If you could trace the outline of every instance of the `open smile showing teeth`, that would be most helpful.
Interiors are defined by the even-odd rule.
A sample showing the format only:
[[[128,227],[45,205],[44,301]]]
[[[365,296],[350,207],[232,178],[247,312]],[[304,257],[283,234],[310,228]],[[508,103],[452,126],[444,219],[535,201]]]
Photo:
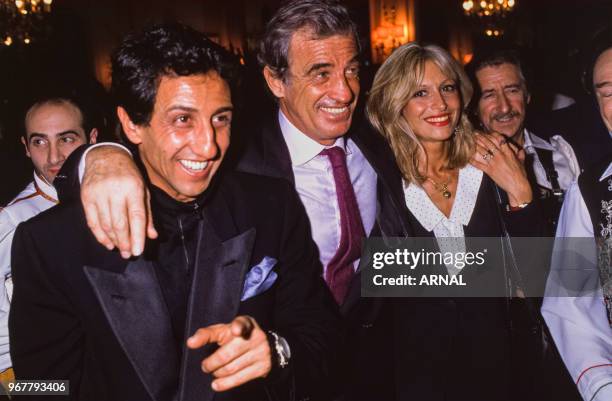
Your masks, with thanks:
[[[430,122],[437,123],[445,122],[449,120],[449,115],[445,115],[443,116],[439,116],[426,118],[426,121]]]
[[[196,171],[200,171],[204,170],[207,166],[209,162],[204,162],[188,160],[179,160],[182,166],[189,170]]]
[[[334,114],[340,114],[345,112],[348,111],[348,107],[346,106],[342,107],[321,107],[322,110],[329,113]]]

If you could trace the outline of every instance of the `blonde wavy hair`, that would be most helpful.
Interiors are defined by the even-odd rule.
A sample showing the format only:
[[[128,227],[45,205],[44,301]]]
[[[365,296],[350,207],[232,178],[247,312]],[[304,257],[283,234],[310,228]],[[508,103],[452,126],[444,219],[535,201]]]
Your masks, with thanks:
[[[367,103],[367,115],[372,125],[385,137],[394,153],[399,167],[406,182],[421,185],[426,178],[419,173],[419,152],[426,154],[422,144],[403,116],[402,111],[422,83],[426,62],[430,61],[439,67],[443,74],[455,81],[460,90],[461,104],[461,115],[452,137],[446,144],[448,157],[447,168],[461,168],[467,164],[475,150],[475,143],[472,127],[467,117],[466,108],[472,96],[473,89],[468,77],[459,63],[446,51],[440,47],[433,45],[422,46],[414,41],[397,48],[382,65],[376,73]]]

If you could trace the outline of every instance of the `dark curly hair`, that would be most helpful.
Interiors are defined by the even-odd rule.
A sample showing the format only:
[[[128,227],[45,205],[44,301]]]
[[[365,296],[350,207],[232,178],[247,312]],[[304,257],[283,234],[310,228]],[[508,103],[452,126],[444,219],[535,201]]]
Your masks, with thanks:
[[[149,125],[161,76],[185,76],[215,71],[228,83],[234,94],[238,79],[239,67],[236,57],[209,39],[202,33],[190,27],[177,23],[157,25],[138,33],[126,36],[112,57],[112,79],[111,92],[117,105],[125,109],[133,123],[140,125]]]

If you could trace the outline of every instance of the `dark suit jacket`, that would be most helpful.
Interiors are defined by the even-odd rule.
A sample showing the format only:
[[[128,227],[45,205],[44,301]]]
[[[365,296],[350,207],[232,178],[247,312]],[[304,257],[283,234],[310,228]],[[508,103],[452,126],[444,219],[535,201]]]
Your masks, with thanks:
[[[17,379],[70,379],[71,398],[83,400],[135,401],[142,400],[234,400],[291,399],[293,393],[306,397],[318,388],[327,386],[340,336],[339,322],[333,301],[320,276],[320,264],[309,230],[306,214],[293,189],[283,181],[239,173],[226,173],[211,191],[200,222],[193,279],[187,313],[187,335],[211,324],[230,322],[236,315],[250,315],[266,330],[273,330],[288,340],[292,353],[290,365],[281,371],[277,369],[266,379],[254,381],[233,391],[215,394],[210,388],[211,376],[201,371],[201,361],[215,349],[212,345],[196,351],[184,349],[179,359],[171,327],[171,317],[164,302],[154,263],[147,254],[127,261],[97,243],[87,227],[80,202],[64,202],[18,227],[15,235],[12,259],[14,291],[10,317],[11,353]],[[249,268],[260,262],[266,255],[279,260],[273,270],[279,275],[271,289],[241,302],[244,279]]]
[[[375,227],[370,235],[377,236],[398,237],[413,236],[413,231],[406,206],[402,184],[402,177],[391,150],[384,139],[373,130],[364,118],[356,115],[351,129],[345,137],[354,141],[377,174],[377,187],[372,189],[377,191],[377,207]],[[288,148],[285,142],[279,125],[277,113],[273,113],[273,118],[261,122],[261,130],[251,132],[243,153],[238,158],[236,170],[265,176],[283,178],[294,184],[295,182]],[[349,297],[348,304],[343,307],[344,310],[353,305],[355,300]]]
[[[524,400],[511,397],[514,384],[518,388],[519,381],[510,382],[511,364],[510,334],[507,328],[509,320],[507,300],[503,298],[447,298],[416,298],[399,300],[396,305],[398,317],[396,321],[398,333],[402,333],[397,346],[399,358],[397,389],[398,399],[405,400],[433,401]],[[492,180],[484,174],[469,224],[465,227],[466,247],[470,250],[469,237],[499,237],[503,235]],[[534,204],[520,211],[509,214],[504,212],[509,233],[521,235],[532,232],[537,236],[533,223],[538,221],[538,212]],[[486,259],[486,285],[497,288],[501,294],[505,284],[501,249],[490,247]],[[461,273],[467,280],[482,280],[482,270],[468,267]],[[434,237],[433,233],[426,230],[411,213],[417,237]],[[515,354],[524,351],[514,349]],[[445,274],[447,268],[441,267]]]
[[[372,298],[361,298],[361,278],[359,274],[354,276],[346,301],[341,307],[341,311],[345,318],[348,333],[344,349],[343,366],[342,371],[344,387],[340,391],[346,400],[374,400],[383,401],[395,399],[393,381],[393,356],[395,351],[392,345],[392,316],[391,309],[387,307],[392,301]],[[377,187],[371,189],[377,191],[377,205],[376,222],[370,236],[394,236],[399,237],[412,236],[412,229],[402,187],[402,178],[392,153],[384,139],[373,131],[367,122],[356,113],[351,129],[346,137],[352,139],[362,152],[377,174]],[[277,111],[260,124],[261,129],[249,132],[250,137],[246,141],[244,153],[238,159],[237,170],[256,174],[283,178],[292,183],[295,182],[288,148],[284,139],[279,125]]]

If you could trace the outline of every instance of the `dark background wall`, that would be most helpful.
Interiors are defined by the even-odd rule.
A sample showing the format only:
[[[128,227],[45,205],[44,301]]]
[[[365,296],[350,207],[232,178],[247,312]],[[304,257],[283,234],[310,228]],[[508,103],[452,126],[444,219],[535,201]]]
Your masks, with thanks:
[[[31,167],[18,138],[22,128],[22,109],[30,94],[50,82],[64,81],[76,87],[86,88],[97,96],[100,113],[112,113],[111,103],[105,97],[105,89],[110,83],[109,54],[124,34],[153,23],[174,20],[185,22],[209,34],[223,45],[241,54],[251,68],[247,76],[253,81],[257,81],[259,75],[254,65],[252,52],[265,25],[279,4],[279,0],[145,0],[55,0],[46,24],[48,35],[28,45],[0,46],[0,195],[0,205],[5,204],[31,179]],[[544,105],[552,92],[560,92],[576,98],[583,95],[580,80],[581,49],[587,45],[596,31],[612,26],[612,0],[517,0],[516,10],[507,21],[504,38],[495,40],[519,46],[531,69],[530,80],[536,111],[539,103]],[[415,0],[415,20],[417,40],[436,43],[448,48],[453,46],[459,38],[475,51],[493,41],[482,34],[482,27],[462,14],[461,0]],[[366,63],[363,76],[365,89],[377,67],[366,62],[370,53],[368,0],[346,0],[347,4],[361,29]],[[252,88],[260,88],[262,82],[252,82]],[[112,137],[110,128],[104,136]]]

